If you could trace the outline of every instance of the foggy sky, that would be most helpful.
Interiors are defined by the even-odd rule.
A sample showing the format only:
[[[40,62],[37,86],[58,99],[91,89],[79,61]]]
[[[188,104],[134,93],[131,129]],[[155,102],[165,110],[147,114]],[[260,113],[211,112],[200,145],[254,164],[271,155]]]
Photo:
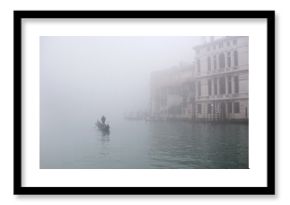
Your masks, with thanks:
[[[121,115],[125,112],[131,111],[144,110],[149,108],[149,100],[150,74],[152,71],[169,68],[177,65],[181,62],[192,63],[194,59],[194,53],[192,47],[200,42],[198,37],[46,37],[40,37],[40,78],[41,112],[45,112],[49,113],[54,112],[59,114],[78,109],[83,112],[98,114],[104,113],[110,115]]]

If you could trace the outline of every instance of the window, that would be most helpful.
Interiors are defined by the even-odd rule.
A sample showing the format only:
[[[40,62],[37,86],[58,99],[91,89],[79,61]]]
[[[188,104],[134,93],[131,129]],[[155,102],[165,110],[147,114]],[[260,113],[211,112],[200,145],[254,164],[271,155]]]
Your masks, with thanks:
[[[234,65],[237,66],[238,66],[238,52],[236,51],[234,51]]]
[[[225,67],[225,56],[222,52],[219,56],[219,68],[222,69]]]
[[[230,67],[231,67],[231,54],[229,51],[227,54],[227,66]]]
[[[198,105],[198,109],[197,109],[199,114],[201,114],[202,110],[202,104],[198,104],[197,107]]]
[[[231,94],[232,92],[232,87],[231,76],[228,76],[228,94]]]
[[[234,112],[236,113],[240,113],[240,103],[239,102],[235,102],[234,105]]]
[[[209,78],[208,80],[208,95],[211,96],[212,94],[212,82]]]
[[[233,40],[233,44],[236,45],[237,45],[237,40],[235,40],[237,39]]]
[[[219,44],[219,48],[222,48],[223,47],[223,43],[221,41]]]
[[[213,105],[209,104],[207,106],[207,113],[210,114],[212,113],[212,106]]]
[[[198,96],[201,96],[201,82],[199,80],[198,85]]]
[[[207,59],[208,69],[208,71],[211,71],[211,58],[209,56]]]
[[[216,45],[214,43],[213,47],[214,51],[216,49]]]
[[[220,80],[219,84],[220,86],[220,94],[225,94],[225,77],[221,77]]]
[[[228,113],[232,113],[232,102],[229,102],[227,103]]]
[[[234,89],[235,93],[239,93],[239,76],[235,76],[234,78],[234,82],[235,90]]]
[[[217,95],[217,79],[215,77],[214,82],[214,94]]]
[[[217,68],[217,58],[218,57],[214,56],[214,60],[213,65],[214,63],[213,67],[214,65],[214,70],[218,69]]]
[[[227,41],[227,46],[230,46],[230,41]]]
[[[197,72],[200,73],[200,60],[198,58],[197,63]]]

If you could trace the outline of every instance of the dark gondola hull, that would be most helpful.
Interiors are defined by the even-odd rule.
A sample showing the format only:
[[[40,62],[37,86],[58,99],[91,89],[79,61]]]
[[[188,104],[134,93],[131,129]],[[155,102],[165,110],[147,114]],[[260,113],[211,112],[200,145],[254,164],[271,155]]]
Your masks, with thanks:
[[[98,121],[97,121],[96,125],[100,131],[101,130],[103,132],[109,132],[110,130],[110,126],[107,124],[102,123]]]

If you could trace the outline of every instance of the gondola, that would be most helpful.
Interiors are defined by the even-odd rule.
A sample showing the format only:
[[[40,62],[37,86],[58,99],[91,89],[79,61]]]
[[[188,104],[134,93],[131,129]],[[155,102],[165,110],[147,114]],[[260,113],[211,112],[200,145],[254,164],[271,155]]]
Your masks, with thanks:
[[[110,130],[110,126],[108,124],[102,123],[99,121],[97,121],[96,125],[100,131],[101,130],[103,132],[109,132]]]

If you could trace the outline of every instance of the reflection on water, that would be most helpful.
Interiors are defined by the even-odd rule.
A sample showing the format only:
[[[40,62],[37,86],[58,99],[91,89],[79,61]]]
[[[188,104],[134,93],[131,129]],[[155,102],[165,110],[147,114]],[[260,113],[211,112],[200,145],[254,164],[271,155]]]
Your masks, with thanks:
[[[84,123],[79,125],[68,128],[65,124],[59,125],[56,123],[53,131],[49,131],[41,130],[41,168],[83,168],[110,169],[114,168],[123,169],[153,169],[167,168],[174,169],[212,169],[225,169],[248,168],[248,124],[216,124],[200,123],[178,122],[152,122],[117,120],[111,122],[111,128],[110,133],[103,133],[95,127]]]
[[[105,138],[107,138],[105,137],[110,135],[110,130],[100,130],[100,132],[101,132],[103,137]],[[108,136],[108,138],[109,138],[109,137]]]
[[[151,137],[155,140],[151,140],[150,156],[152,160],[152,166],[160,168],[248,168],[248,126],[240,124],[217,124],[197,123],[193,124],[182,122],[178,123],[174,122],[168,123],[159,123],[151,125]]]

